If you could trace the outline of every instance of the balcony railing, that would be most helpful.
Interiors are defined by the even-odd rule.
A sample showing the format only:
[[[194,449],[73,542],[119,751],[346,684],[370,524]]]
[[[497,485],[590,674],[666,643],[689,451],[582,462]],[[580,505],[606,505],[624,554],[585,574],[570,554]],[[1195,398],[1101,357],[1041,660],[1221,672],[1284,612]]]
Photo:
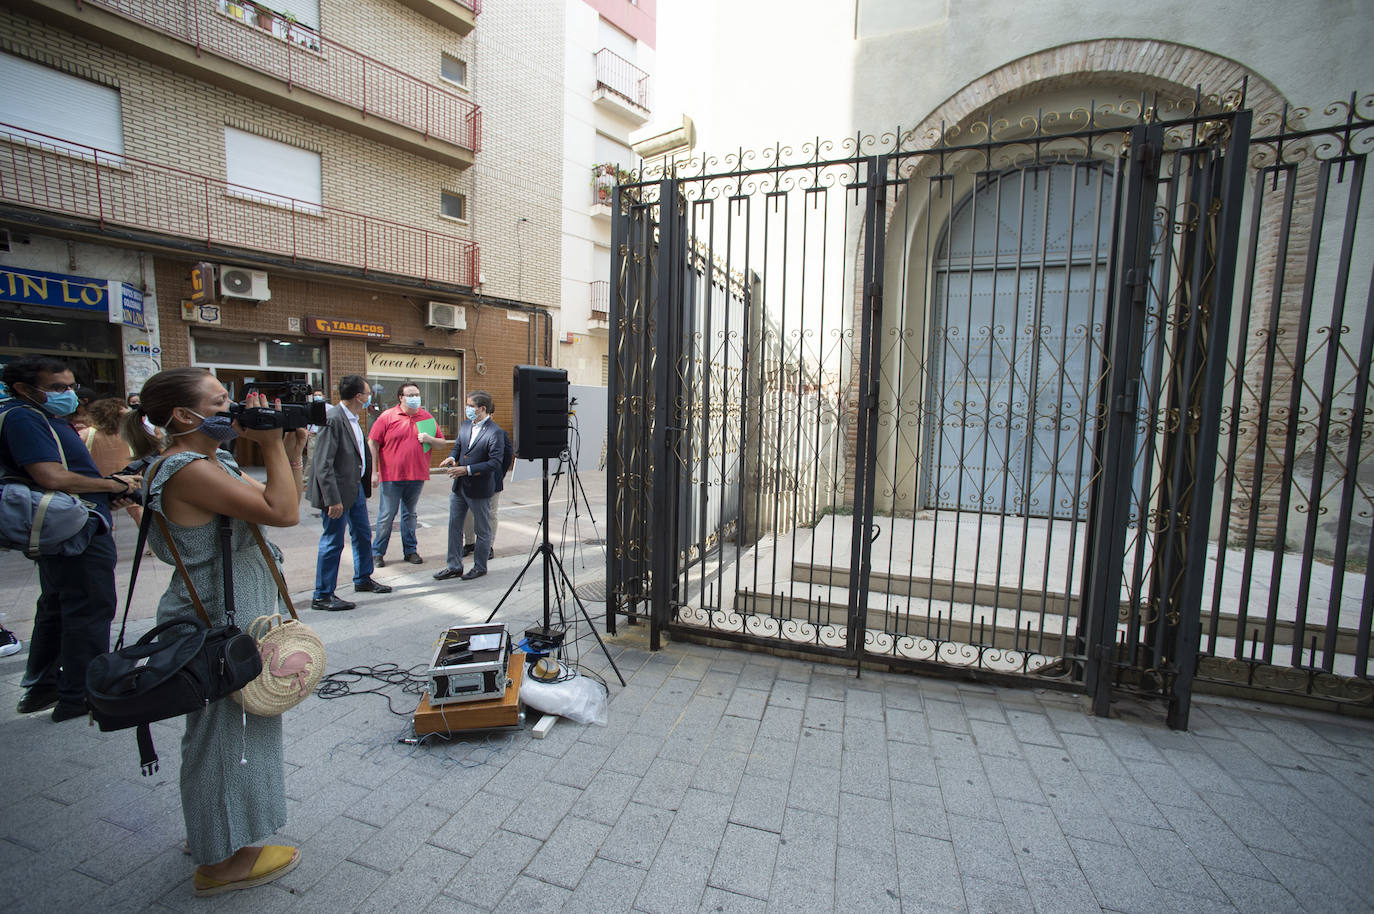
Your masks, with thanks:
[[[214,0],[84,0],[87,4],[105,9],[154,30],[231,61],[357,109],[365,115],[378,117],[475,152],[480,151],[481,108],[467,99],[430,84],[313,32],[307,46],[243,23],[216,9]]]
[[[650,107],[649,75],[628,61],[620,57],[604,47],[595,54],[597,88],[608,90],[629,102],[647,111]]]
[[[481,0],[455,0],[458,4],[469,9],[475,14],[481,15],[482,7]]]
[[[590,297],[591,319],[605,321],[609,320],[609,281],[594,281],[590,283]]]
[[[390,274],[467,287],[474,286],[479,267],[479,247],[469,240],[274,194],[45,135],[0,122],[0,201],[90,220],[102,226],[117,225],[203,242],[208,246],[225,246],[358,269],[369,273]]]

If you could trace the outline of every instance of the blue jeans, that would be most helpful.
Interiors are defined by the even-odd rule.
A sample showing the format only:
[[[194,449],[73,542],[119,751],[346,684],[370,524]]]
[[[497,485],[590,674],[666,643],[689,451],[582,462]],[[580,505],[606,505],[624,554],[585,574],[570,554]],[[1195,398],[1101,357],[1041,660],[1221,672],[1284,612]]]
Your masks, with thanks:
[[[393,522],[399,507],[401,514],[400,532],[404,555],[418,553],[418,548],[416,532],[417,524],[416,506],[424,484],[424,480],[382,482],[377,527],[372,546],[373,553],[378,556],[385,556],[390,540]]]
[[[490,498],[470,498],[460,492],[453,492],[450,496],[450,512],[447,549],[447,568],[461,571],[464,542],[464,522],[469,512],[472,512],[476,542],[473,556],[474,566],[477,571],[485,573],[493,537],[490,524]]]
[[[374,570],[371,546],[371,531],[365,496],[360,481],[354,504],[337,518],[330,518],[326,509],[321,510],[323,529],[318,550],[314,599],[328,599],[334,592],[337,582],[340,560],[343,548],[344,528],[348,528],[351,538],[354,569],[353,582],[355,586],[369,578]]]

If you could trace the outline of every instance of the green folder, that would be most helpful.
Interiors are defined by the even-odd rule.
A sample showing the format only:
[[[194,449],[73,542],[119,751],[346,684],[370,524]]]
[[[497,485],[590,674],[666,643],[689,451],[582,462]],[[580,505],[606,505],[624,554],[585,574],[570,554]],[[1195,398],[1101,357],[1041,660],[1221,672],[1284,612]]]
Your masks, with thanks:
[[[419,420],[416,424],[417,431],[433,436],[437,433],[437,421],[433,418],[427,418],[429,419]],[[427,454],[431,449],[431,444],[423,444],[423,449]]]

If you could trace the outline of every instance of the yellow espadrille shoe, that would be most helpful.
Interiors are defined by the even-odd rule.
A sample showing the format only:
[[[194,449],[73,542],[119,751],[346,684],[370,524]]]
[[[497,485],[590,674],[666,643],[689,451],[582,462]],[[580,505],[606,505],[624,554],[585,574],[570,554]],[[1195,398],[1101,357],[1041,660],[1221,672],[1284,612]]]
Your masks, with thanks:
[[[268,845],[263,847],[248,875],[240,880],[221,881],[204,876],[198,867],[193,879],[195,897],[206,897],[267,884],[288,873],[298,865],[301,855],[299,849],[290,846]]]

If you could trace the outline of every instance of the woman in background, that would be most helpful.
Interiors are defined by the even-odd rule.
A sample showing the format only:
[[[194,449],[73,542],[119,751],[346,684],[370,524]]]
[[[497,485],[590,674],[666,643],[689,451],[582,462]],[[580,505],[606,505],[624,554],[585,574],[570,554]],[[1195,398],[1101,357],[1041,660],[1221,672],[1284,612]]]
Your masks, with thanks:
[[[130,463],[133,456],[131,447],[121,436],[121,420],[129,411],[124,402],[116,398],[103,398],[92,402],[85,410],[90,423],[87,447],[101,475],[107,476],[122,472]],[[141,505],[131,504],[126,508],[136,524],[140,522],[142,514]]]

